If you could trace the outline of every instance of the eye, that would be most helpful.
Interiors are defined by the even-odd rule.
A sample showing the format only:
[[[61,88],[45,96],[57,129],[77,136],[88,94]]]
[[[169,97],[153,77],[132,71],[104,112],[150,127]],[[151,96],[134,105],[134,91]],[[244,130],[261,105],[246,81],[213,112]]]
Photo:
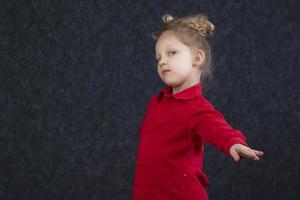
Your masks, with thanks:
[[[168,53],[174,53],[175,55],[176,51],[171,51]]]
[[[168,55],[172,55],[176,54],[176,51],[169,51],[168,53],[170,54]],[[155,61],[158,62],[159,62],[160,58],[155,58]]]

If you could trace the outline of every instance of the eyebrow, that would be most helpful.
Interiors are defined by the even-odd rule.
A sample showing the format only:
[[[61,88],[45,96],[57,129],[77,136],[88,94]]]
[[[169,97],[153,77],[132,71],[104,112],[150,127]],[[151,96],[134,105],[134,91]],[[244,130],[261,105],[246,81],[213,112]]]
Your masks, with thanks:
[[[178,44],[171,44],[167,45],[167,47],[172,46],[178,46]],[[156,54],[155,52],[156,57],[157,55],[161,55],[160,54]]]

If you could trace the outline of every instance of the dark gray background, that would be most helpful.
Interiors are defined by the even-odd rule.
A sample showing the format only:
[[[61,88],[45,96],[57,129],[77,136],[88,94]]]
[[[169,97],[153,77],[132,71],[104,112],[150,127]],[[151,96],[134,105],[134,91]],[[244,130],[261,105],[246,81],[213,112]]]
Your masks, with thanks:
[[[206,143],[203,169],[210,179],[210,185],[207,190],[211,200],[258,200],[262,199],[279,200],[299,200],[300,177],[299,118],[299,4],[297,0],[285,0],[195,1],[191,0],[179,1],[168,0],[162,1],[84,1],[40,0],[30,1],[10,0],[1,2],[0,7],[0,121],[0,199],[16,200],[81,199],[127,200],[131,199],[138,140],[138,127],[144,114],[147,102],[163,85],[156,72],[154,52],[154,42],[151,37],[151,32],[157,29],[161,23],[161,16],[167,12],[177,17],[182,17],[189,14],[205,13],[216,26],[216,35],[209,40],[213,50],[214,74],[215,80],[213,86],[204,88],[204,94],[225,117],[233,127],[243,132],[252,148],[263,150],[266,155],[259,161],[243,160],[237,163]]]

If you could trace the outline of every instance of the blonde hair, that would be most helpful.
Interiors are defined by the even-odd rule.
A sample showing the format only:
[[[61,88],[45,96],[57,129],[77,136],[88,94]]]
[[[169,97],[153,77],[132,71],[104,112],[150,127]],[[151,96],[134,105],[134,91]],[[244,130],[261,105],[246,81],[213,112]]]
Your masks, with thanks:
[[[152,38],[157,41],[161,34],[165,31],[170,30],[174,31],[178,39],[183,43],[193,49],[199,48],[203,50],[205,54],[204,64],[201,66],[202,70],[200,80],[202,84],[206,78],[213,80],[212,71],[213,71],[212,67],[212,63],[211,48],[206,38],[214,35],[215,26],[208,19],[206,15],[202,14],[193,15],[189,15],[185,17],[180,18],[174,17],[169,14],[164,14],[161,19],[164,23],[158,31],[152,32]]]

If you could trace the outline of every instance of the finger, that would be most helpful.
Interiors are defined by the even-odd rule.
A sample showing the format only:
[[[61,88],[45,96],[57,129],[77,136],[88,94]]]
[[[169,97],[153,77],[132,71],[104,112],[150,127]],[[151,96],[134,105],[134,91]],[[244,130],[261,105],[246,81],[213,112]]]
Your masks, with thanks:
[[[234,149],[231,153],[231,154],[233,158],[236,162],[239,161],[240,157],[238,152]]]
[[[251,158],[255,160],[259,160],[259,158],[256,154],[255,151],[250,148],[249,149],[251,156]]]
[[[255,153],[254,150],[253,151],[250,147],[248,150],[250,152],[252,159],[258,159],[258,158]]]
[[[264,155],[264,152],[256,150],[254,150],[254,153],[258,156],[260,156]]]
[[[257,149],[252,149],[253,151],[256,151],[256,152],[262,152],[263,153],[263,151],[260,150],[257,150]],[[251,148],[250,148],[251,149]]]
[[[252,151],[255,155],[253,158],[254,160],[258,160],[261,158],[258,158],[264,154],[262,151],[251,149]]]
[[[241,151],[242,156],[245,156],[245,158],[251,158],[249,159],[259,160],[259,157],[257,156],[256,155],[251,148],[242,148]]]

